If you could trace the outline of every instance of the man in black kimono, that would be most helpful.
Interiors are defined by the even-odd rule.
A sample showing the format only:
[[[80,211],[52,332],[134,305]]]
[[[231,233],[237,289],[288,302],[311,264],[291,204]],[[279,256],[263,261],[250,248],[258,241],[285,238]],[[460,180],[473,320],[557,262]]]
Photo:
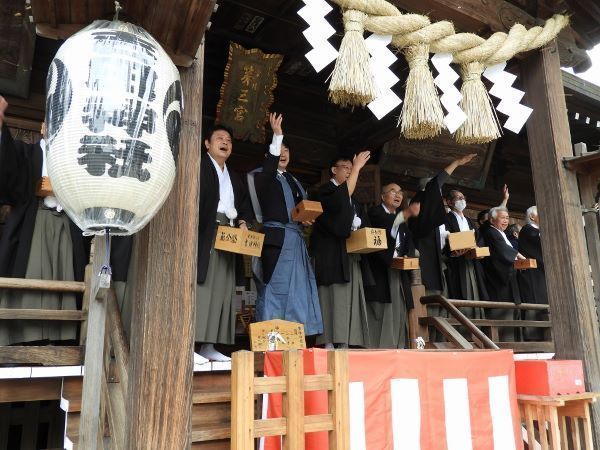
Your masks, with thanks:
[[[413,307],[413,303],[409,271],[401,271],[390,267],[394,257],[405,256],[415,257],[415,251],[406,220],[419,214],[420,203],[413,202],[407,209],[399,210],[403,199],[403,192],[399,185],[391,183],[382,187],[381,199],[382,203],[369,209],[368,215],[372,226],[376,228],[382,228],[386,230],[388,248],[384,251],[371,253],[368,258],[374,281],[373,286],[365,286],[365,291],[367,302],[367,313],[372,347],[379,348],[404,348],[407,343],[407,311]]]
[[[446,225],[446,213],[441,192],[442,187],[457,168],[470,162],[477,154],[469,154],[454,161],[443,170],[425,184],[424,188],[416,194],[412,201],[420,203],[420,213],[418,217],[413,217],[408,221],[411,232],[415,241],[415,245],[419,252],[422,281],[425,287],[427,295],[441,294],[447,296],[447,288],[443,250],[445,246],[447,234]]]
[[[45,172],[44,138],[36,145],[14,140],[4,120],[4,114],[9,104],[0,95],[0,197],[12,207],[6,222],[0,242],[0,277],[7,277],[73,281],[82,281],[87,257],[81,232],[68,218],[54,197],[44,197],[36,195],[36,186]],[[7,321],[0,328],[0,345],[23,343],[46,343],[50,341],[69,341],[77,338],[77,325],[72,322],[40,321]],[[0,292],[0,308],[50,309],[76,309],[77,301],[74,294],[37,291],[4,291]],[[46,134],[42,124],[42,135]]]
[[[338,158],[330,167],[331,180],[319,187],[317,200],[322,203],[323,213],[316,220],[311,239],[311,251],[315,261],[315,271],[323,320],[323,334],[317,338],[317,344],[325,344],[328,349],[335,344],[344,349],[351,345],[369,347],[369,336],[361,264],[365,265],[366,260],[361,260],[360,255],[349,255],[346,250],[346,241],[352,231],[367,225],[368,218],[358,203],[352,198],[360,172],[370,157],[370,151],[363,151],[354,157],[352,161],[345,158]]]
[[[233,344],[235,335],[235,311],[233,305],[233,299],[236,283],[236,254],[213,249],[218,225],[235,225],[245,229],[253,218],[246,188],[240,176],[227,168],[226,162],[232,151],[232,134],[227,128],[217,125],[208,133],[204,142],[207,152],[202,155],[200,173],[200,189],[196,305],[195,342],[202,344],[194,362],[201,364],[207,360],[220,361],[229,361],[228,357],[215,350],[214,344]]]
[[[491,301],[499,301],[520,303],[520,297],[514,264],[515,260],[525,258],[518,251],[513,248],[504,232],[509,224],[509,212],[504,206],[491,208],[489,215],[490,227],[484,231],[484,240],[490,251],[490,256],[484,259],[483,263],[487,284],[488,293]],[[512,310],[499,309],[495,310],[487,309],[485,318],[494,319],[511,320],[515,318]],[[500,337],[501,341],[514,341],[514,331],[510,328],[500,328]]]
[[[254,187],[256,191],[257,215],[261,217],[265,239],[262,251],[260,268],[255,273],[258,291],[256,303],[256,321],[279,319],[302,323],[306,336],[320,334],[323,329],[316,282],[304,240],[302,226],[311,226],[313,221],[298,223],[292,220],[291,213],[295,206],[306,198],[306,192],[296,178],[287,171],[290,158],[290,151],[283,138],[282,116],[272,112],[270,116],[270,123],[273,130],[273,141],[265,158],[262,170],[258,169],[249,175],[249,183],[251,191],[253,187],[250,180],[254,179]]]
[[[483,271],[479,260],[468,259],[465,255],[466,250],[451,251],[446,247],[448,275],[448,296],[453,299],[474,300],[488,300]],[[465,216],[463,212],[467,205],[465,197],[463,193],[457,190],[450,190],[445,198],[450,211],[447,215],[447,221],[446,226],[449,233],[453,233],[473,230],[477,238],[478,233],[472,220]],[[482,318],[477,313],[473,318]]]
[[[522,270],[520,276],[521,300],[527,303],[548,304],[548,298],[541,242],[540,235],[538,211],[536,205],[527,209],[526,214],[527,223],[521,230],[518,237],[519,251],[524,257],[537,260],[537,269]],[[539,328],[525,328],[525,338],[528,340],[542,340],[544,337],[543,329]],[[543,311],[525,311],[525,320],[548,320],[547,313]]]

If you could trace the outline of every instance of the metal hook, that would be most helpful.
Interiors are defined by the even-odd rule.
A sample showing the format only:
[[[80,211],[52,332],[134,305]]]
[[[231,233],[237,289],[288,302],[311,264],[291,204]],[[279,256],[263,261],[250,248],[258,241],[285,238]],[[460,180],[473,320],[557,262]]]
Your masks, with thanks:
[[[119,12],[123,9],[120,4],[119,1],[115,1],[115,15],[113,19],[113,20],[118,21],[119,19]]]

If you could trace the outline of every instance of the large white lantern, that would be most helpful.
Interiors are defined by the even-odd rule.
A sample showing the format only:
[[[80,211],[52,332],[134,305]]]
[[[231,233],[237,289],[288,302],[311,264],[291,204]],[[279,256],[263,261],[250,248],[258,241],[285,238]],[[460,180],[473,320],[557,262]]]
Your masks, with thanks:
[[[143,28],[118,21],[96,21],[70,38],[60,48],[51,64],[47,79],[47,159],[48,173],[55,195],[73,221],[86,233],[103,234],[107,229],[114,235],[128,235],[136,232],[149,222],[167,198],[175,177],[183,103],[179,72],[161,46]]]

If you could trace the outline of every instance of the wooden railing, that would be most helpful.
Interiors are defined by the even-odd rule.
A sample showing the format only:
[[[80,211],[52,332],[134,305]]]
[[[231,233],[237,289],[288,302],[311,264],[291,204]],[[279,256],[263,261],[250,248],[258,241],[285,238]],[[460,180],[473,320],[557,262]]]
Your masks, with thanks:
[[[511,348],[518,352],[552,352],[554,348],[552,340],[532,341],[500,342],[500,329],[516,329],[520,331],[529,328],[534,328],[550,330],[551,326],[551,320],[506,320],[484,319],[470,319],[463,314],[459,308],[479,308],[484,310],[495,309],[504,309],[518,312],[533,311],[548,313],[549,305],[523,303],[517,304],[506,302],[458,300],[451,300],[439,295],[421,297],[420,302],[416,302],[415,308],[418,316],[418,329],[417,334],[422,335],[427,342],[429,336],[428,327],[432,327],[439,331],[450,343],[459,348],[467,349],[480,348],[492,349],[505,348]],[[447,312],[450,317],[430,317],[427,313],[427,305],[437,305]],[[469,336],[465,337],[456,327],[462,327]],[[470,335],[472,340],[467,339]]]
[[[328,352],[328,375],[304,375],[302,350],[289,350],[283,352],[283,368],[284,376],[274,377],[255,377],[254,366],[254,353],[246,351],[234,352],[232,361],[231,450],[255,450],[255,438],[267,436],[283,436],[283,448],[298,450],[305,448],[305,432],[329,431],[329,450],[346,450],[350,448],[349,437],[349,402],[348,398],[349,380],[347,352],[338,350]],[[262,420],[254,418],[255,394],[283,393],[283,417]],[[304,416],[304,391],[329,391],[328,414]]]
[[[80,341],[84,339],[87,323],[86,292],[88,284],[84,282],[68,281],[57,281],[30,279],[8,278],[0,278],[0,289],[31,291],[46,291],[62,293],[83,294],[83,304],[81,310],[20,309],[12,308],[0,308],[0,323],[12,320],[48,320],[64,322],[69,321],[80,321]],[[79,365],[83,363],[84,350],[82,346],[20,346],[0,346],[0,364],[73,365]],[[86,275],[92,269],[88,267],[86,271]]]

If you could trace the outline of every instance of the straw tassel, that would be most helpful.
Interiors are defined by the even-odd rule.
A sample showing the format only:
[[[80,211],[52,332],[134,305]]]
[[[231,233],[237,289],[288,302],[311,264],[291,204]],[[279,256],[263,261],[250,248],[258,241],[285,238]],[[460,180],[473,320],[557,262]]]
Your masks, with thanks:
[[[404,136],[409,139],[428,139],[439,135],[444,127],[444,115],[433,77],[428,65],[429,57],[429,44],[417,44],[405,48],[403,52],[409,65],[410,71],[406,82],[405,99],[400,119],[401,131]]]
[[[461,71],[463,83],[461,89],[462,98],[460,106],[466,114],[467,118],[463,124],[457,131],[455,135],[456,141],[460,144],[478,144],[487,143],[499,138],[501,134],[499,123],[495,110],[486,88],[482,81],[481,76],[485,68],[484,64],[479,62],[472,62],[461,65]]]
[[[364,29],[364,23],[367,17],[366,13],[356,10],[346,10],[343,15],[345,34],[343,38],[329,87],[329,98],[331,102],[340,106],[364,106],[377,98],[378,92],[371,69],[369,53],[363,37]]]

